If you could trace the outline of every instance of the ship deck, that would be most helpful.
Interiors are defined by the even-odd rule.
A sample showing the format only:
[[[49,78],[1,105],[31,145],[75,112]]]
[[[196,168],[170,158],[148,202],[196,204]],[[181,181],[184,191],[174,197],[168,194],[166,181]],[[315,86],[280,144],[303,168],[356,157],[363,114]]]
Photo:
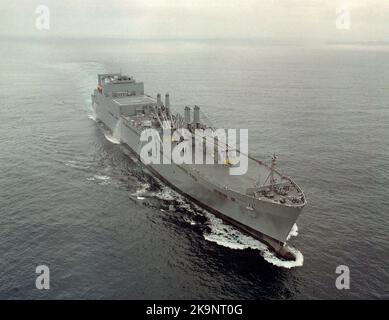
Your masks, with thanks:
[[[185,165],[193,170],[195,170],[197,174],[220,188],[234,191],[242,195],[247,195],[247,188],[258,188],[259,185],[262,189],[270,186],[269,181],[265,182],[270,173],[270,169],[264,165],[259,164],[255,161],[251,159],[248,159],[248,169],[246,173],[242,175],[230,175],[229,171],[230,167],[223,164],[218,164],[208,165],[204,164],[200,165]],[[290,185],[291,189],[288,193],[288,197],[295,198],[299,197],[299,190],[291,184],[289,180],[282,179],[281,175],[275,172],[274,177],[279,186],[281,183]],[[273,198],[256,196],[255,198],[261,199],[268,201],[279,203],[281,199],[285,198],[284,196],[274,193],[272,197]],[[213,180],[209,180],[211,176]]]
[[[248,196],[248,188],[265,190],[270,188],[270,177],[271,169],[266,165],[250,157],[247,162],[248,166],[246,173],[241,175],[231,175],[230,170],[231,166],[223,164],[186,164],[182,166],[189,170],[195,170],[197,174],[214,185],[222,189],[230,190],[238,193],[242,195]],[[251,196],[265,201],[290,205],[300,205],[304,203],[303,194],[295,184],[290,180],[282,176],[278,171],[274,171],[274,177],[277,186],[290,186],[286,196],[272,191],[270,196],[265,192],[256,192]],[[122,116],[126,122],[130,124],[132,128],[140,134],[143,128],[140,124],[144,121],[153,120],[152,115],[146,115],[141,114],[134,116]],[[291,199],[300,199],[300,201],[295,202]]]
[[[128,107],[131,106],[138,106],[151,105],[155,104],[156,100],[151,97],[146,95],[134,95],[126,96],[128,95],[124,96],[118,96],[113,98],[112,101],[114,101],[117,105],[122,106]]]
[[[270,172],[266,167],[259,165],[252,160],[249,159],[248,164],[248,170],[245,174],[241,175],[230,175],[230,168],[232,167],[222,164],[199,164],[189,165],[190,167],[195,169],[200,175],[206,178],[212,176],[212,180],[220,187],[230,189],[239,193],[245,194],[247,188],[251,187],[255,187],[257,182],[258,176],[264,182]]]

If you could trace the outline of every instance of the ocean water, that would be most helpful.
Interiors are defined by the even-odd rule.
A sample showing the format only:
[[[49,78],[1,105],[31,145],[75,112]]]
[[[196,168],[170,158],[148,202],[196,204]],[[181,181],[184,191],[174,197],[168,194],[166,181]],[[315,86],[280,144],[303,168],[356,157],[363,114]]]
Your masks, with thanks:
[[[389,46],[333,45],[311,47],[201,41],[57,40],[1,39],[0,54],[0,298],[99,299],[232,299],[334,299],[389,298]],[[274,151],[279,155],[279,169],[292,177],[304,189],[308,202],[289,241],[300,257],[294,264],[286,264],[273,257],[261,244],[192,204],[144,172],[142,166],[118,141],[116,137],[93,120],[90,95],[96,84],[97,72],[126,72],[145,82],[146,93],[152,94],[169,92],[174,107],[178,109],[187,104],[197,104],[220,126],[226,128],[249,128],[249,152],[263,160],[269,160]],[[37,290],[35,268],[43,264],[50,267],[50,290]],[[335,285],[337,265],[347,265],[350,270],[350,290],[338,290]]]

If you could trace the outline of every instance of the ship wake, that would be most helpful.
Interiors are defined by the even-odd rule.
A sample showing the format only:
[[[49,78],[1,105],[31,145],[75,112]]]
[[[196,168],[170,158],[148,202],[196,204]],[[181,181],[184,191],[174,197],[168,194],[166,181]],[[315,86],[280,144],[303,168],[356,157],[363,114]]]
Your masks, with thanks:
[[[105,138],[110,142],[114,144],[120,144],[120,140],[116,138],[112,135],[108,133],[104,133]]]
[[[201,228],[202,235],[205,240],[215,243],[221,246],[236,250],[252,249],[260,253],[264,260],[275,266],[288,269],[302,266],[304,259],[302,253],[294,247],[288,246],[288,249],[295,255],[296,259],[291,261],[286,261],[279,258],[263,243],[248,235],[245,235],[233,226],[225,223],[214,215],[187,200],[187,199],[162,183],[158,183],[159,188],[151,192],[149,184],[141,184],[135,192],[131,194],[135,199],[142,200],[152,198],[159,202],[151,206],[158,207],[162,211],[166,210],[179,212],[183,220],[192,226],[200,224],[204,224],[208,228]],[[298,235],[298,228],[295,223],[287,239]],[[200,216],[204,217],[202,220]]]
[[[96,122],[97,122],[97,117],[94,111],[93,109],[91,114],[88,114],[88,118],[93,121]]]
[[[286,261],[279,258],[264,244],[250,236],[244,234],[232,226],[226,224],[220,219],[209,213],[206,213],[207,217],[210,222],[209,226],[210,228],[210,232],[204,234],[204,238],[209,241],[216,243],[219,245],[236,250],[252,249],[259,251],[262,257],[268,262],[278,267],[286,268],[288,269],[296,267],[302,267],[304,259],[302,253],[294,247],[288,246],[288,249],[295,255],[296,259],[291,261]],[[296,236],[297,234],[297,224],[292,229],[289,237]]]
[[[121,143],[120,138],[121,127],[122,123],[121,120],[119,120],[116,125],[111,135],[109,132],[104,132],[105,138],[109,141],[114,144],[119,144]]]

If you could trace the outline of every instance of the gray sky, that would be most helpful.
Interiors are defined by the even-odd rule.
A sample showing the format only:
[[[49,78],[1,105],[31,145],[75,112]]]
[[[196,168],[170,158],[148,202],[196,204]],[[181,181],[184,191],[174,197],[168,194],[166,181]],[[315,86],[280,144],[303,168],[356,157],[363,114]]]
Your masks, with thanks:
[[[38,0],[0,0],[0,35],[82,37],[101,36],[106,37],[184,39],[190,38],[255,39],[263,39],[273,41],[305,41],[309,42],[346,41],[389,41],[389,0]],[[35,27],[36,14],[34,9],[42,3],[50,8],[50,31],[38,31]],[[336,9],[343,3],[347,4],[350,9],[351,22],[349,31],[336,29]]]

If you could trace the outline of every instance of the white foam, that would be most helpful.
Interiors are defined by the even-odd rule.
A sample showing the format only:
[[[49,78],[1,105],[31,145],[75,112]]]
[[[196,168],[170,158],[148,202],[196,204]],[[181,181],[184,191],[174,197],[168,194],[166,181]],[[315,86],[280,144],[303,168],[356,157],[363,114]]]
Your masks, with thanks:
[[[143,183],[143,184],[139,186],[139,187],[135,192],[130,195],[138,197],[136,198],[141,200],[144,199],[146,198],[144,197],[148,192],[148,188],[151,186],[147,183]]]
[[[295,223],[292,228],[291,231],[290,231],[288,236],[287,239],[288,240],[292,237],[297,237],[298,235],[298,227],[296,223]]]
[[[113,136],[107,133],[104,133],[106,139],[112,143],[115,144],[120,144],[120,140],[119,140]]]
[[[102,175],[94,175],[94,177],[95,179],[100,180],[106,181],[112,179],[108,176]]]
[[[297,249],[293,247],[289,246],[287,246],[288,250],[292,252],[296,258],[294,261],[285,261],[278,258],[271,252],[269,250],[265,251],[263,256],[266,261],[278,267],[281,267],[289,269],[296,267],[299,267],[303,266],[304,258],[302,253]]]
[[[179,200],[179,196],[176,192],[169,188],[165,186],[163,186],[161,190],[153,195],[154,196],[159,199],[164,200],[171,201],[175,200]]]
[[[176,192],[169,188],[165,186],[161,186],[163,187],[157,192],[153,192],[149,191],[150,185],[147,183],[142,183],[135,192],[130,195],[138,197],[143,197],[144,199],[144,196],[157,198],[161,200],[165,200],[169,201],[178,200],[181,204],[181,200],[177,197],[180,197]]]
[[[183,220],[187,223],[193,226],[197,224],[192,218],[187,216],[183,216]]]
[[[209,241],[217,243],[219,245],[236,250],[242,250],[250,248],[259,251],[263,258],[268,262],[278,267],[281,267],[289,269],[295,267],[303,266],[303,255],[295,248],[288,246],[288,249],[296,256],[296,260],[292,261],[285,261],[280,259],[263,243],[249,236],[243,234],[235,228],[226,224],[220,219],[211,214],[205,213],[210,222],[211,233],[204,234],[204,238]]]
[[[70,160],[66,162],[65,165],[76,169],[87,169],[91,167],[87,165],[86,165],[81,162],[72,160]]]
[[[97,175],[97,174],[92,177],[88,177],[87,180],[90,181],[95,181],[99,184],[101,185],[105,185],[110,183],[111,177],[103,175]],[[100,182],[97,182],[98,181]]]
[[[88,118],[96,122],[97,120],[97,118],[95,114],[93,113],[94,114],[90,114],[89,113]]]

